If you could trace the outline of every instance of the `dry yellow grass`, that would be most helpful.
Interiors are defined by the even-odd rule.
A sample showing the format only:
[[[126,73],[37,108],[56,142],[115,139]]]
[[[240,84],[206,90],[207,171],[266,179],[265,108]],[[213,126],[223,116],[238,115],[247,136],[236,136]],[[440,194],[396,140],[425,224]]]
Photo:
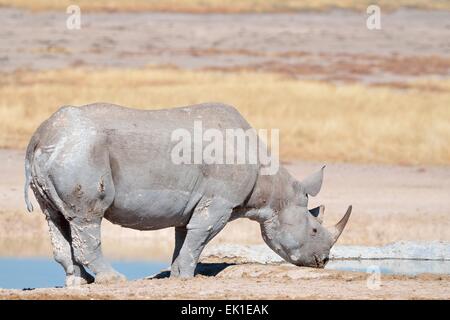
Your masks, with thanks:
[[[159,108],[185,105],[209,101],[221,101],[236,106],[252,125],[258,128],[280,128],[280,152],[283,160],[295,159],[413,164],[450,164],[450,81],[422,83],[401,90],[385,87],[369,87],[357,84],[335,85],[325,83],[301,81],[274,74],[254,73],[233,73],[184,71],[175,69],[146,68],[140,69],[88,69],[82,68],[36,72],[26,71],[3,74],[0,80],[0,147],[24,148],[36,127],[60,106],[69,104],[78,105],[102,101],[140,108]]]
[[[384,10],[392,10],[402,7],[411,7],[425,9],[435,9],[448,10],[450,7],[450,1],[444,0],[399,0],[395,1],[383,0],[267,0],[131,0],[127,1],[119,0],[79,0],[75,3],[80,6],[83,11],[154,11],[177,12],[196,12],[200,13],[213,12],[283,12],[303,10],[324,10],[332,8],[350,9],[357,10],[364,10],[371,4],[377,4]],[[75,2],[67,0],[0,0],[0,6],[19,7],[34,10],[64,10]]]

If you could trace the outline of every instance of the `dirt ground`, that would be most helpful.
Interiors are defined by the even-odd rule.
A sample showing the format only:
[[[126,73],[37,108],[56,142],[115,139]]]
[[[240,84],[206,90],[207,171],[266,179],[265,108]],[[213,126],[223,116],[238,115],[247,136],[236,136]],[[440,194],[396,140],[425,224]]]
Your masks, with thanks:
[[[329,81],[355,81],[367,83],[402,83],[406,80],[432,76],[445,77],[450,76],[450,11],[424,11],[408,9],[400,9],[392,13],[383,12],[382,29],[378,31],[367,30],[365,12],[337,10],[329,12],[304,12],[280,14],[207,14],[135,13],[82,13],[82,25],[80,30],[68,30],[65,23],[67,18],[65,11],[55,11],[34,13],[16,9],[0,8],[0,19],[2,23],[0,34],[0,71],[7,72],[22,69],[49,69],[80,66],[111,67],[141,67],[147,65],[168,65],[180,68],[234,70],[252,70],[278,72],[303,79],[317,79]]]
[[[358,273],[302,268],[289,265],[226,265],[222,263],[208,268],[201,274],[192,279],[173,279],[165,278],[168,274],[160,274],[162,278],[146,279],[106,286],[93,284],[77,288],[57,288],[26,290],[6,290],[0,289],[0,299],[431,299],[448,299],[450,295],[450,276],[442,276],[425,274],[418,276],[382,276],[379,280],[374,280],[364,273]]]

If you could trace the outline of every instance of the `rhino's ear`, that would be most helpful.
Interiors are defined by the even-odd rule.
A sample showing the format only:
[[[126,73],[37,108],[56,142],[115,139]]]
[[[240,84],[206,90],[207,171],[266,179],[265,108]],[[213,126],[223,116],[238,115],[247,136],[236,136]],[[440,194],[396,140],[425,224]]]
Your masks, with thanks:
[[[304,179],[301,183],[304,188],[305,191],[308,195],[315,196],[318,194],[321,188],[323,179],[323,173],[325,166],[325,164],[320,170],[313,174],[312,174]]]

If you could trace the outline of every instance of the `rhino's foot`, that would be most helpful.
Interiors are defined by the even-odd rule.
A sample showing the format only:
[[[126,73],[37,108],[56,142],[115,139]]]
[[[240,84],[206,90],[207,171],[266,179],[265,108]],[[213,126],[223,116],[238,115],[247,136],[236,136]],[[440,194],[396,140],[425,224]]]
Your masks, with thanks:
[[[189,272],[190,273],[181,273],[176,277],[180,279],[186,279],[195,277],[194,276],[194,274]]]
[[[66,276],[65,285],[67,287],[75,287],[87,284],[93,283],[94,281],[94,277],[85,271],[83,275],[68,275]]]
[[[126,281],[126,277],[123,275],[115,271],[109,271],[107,272],[101,272],[96,275],[95,279],[95,283],[102,284],[109,284]]]
[[[178,278],[180,273],[180,271],[177,265],[176,264],[172,264],[170,274],[170,278]]]
[[[192,270],[186,270],[188,271],[182,270],[178,270],[174,272],[171,271],[170,278],[178,278],[178,279],[182,278],[187,279],[185,278],[190,278],[194,277],[194,271]]]
[[[173,265],[172,265],[171,269],[170,278],[190,278],[194,277],[194,272],[195,268],[189,268],[186,270],[180,269],[177,264]]]

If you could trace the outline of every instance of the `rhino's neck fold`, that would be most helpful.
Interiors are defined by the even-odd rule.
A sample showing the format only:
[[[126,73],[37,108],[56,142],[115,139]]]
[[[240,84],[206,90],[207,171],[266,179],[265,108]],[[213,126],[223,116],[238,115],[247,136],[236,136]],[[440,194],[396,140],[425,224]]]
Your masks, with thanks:
[[[283,210],[284,206],[290,204],[291,198],[295,196],[293,192],[293,184],[295,180],[284,168],[280,168],[277,174],[270,176],[259,176],[256,182],[255,186],[249,199],[246,204],[241,207],[235,209],[233,213],[233,219],[242,218],[247,218],[260,223],[262,227],[265,225],[270,225],[269,222],[275,220],[272,218],[277,217],[277,213]]]
[[[270,207],[265,207],[267,208],[239,208],[234,210],[233,215],[233,220],[239,218],[246,218],[257,222],[261,224],[263,224],[274,216],[274,212],[273,211]]]
[[[281,167],[277,174],[269,176],[260,175],[257,180],[251,196],[246,204],[246,208],[257,209],[262,209],[269,208],[276,212],[281,211],[285,205],[289,204],[295,198],[295,193],[293,186],[295,179],[291,176],[287,170]]]

